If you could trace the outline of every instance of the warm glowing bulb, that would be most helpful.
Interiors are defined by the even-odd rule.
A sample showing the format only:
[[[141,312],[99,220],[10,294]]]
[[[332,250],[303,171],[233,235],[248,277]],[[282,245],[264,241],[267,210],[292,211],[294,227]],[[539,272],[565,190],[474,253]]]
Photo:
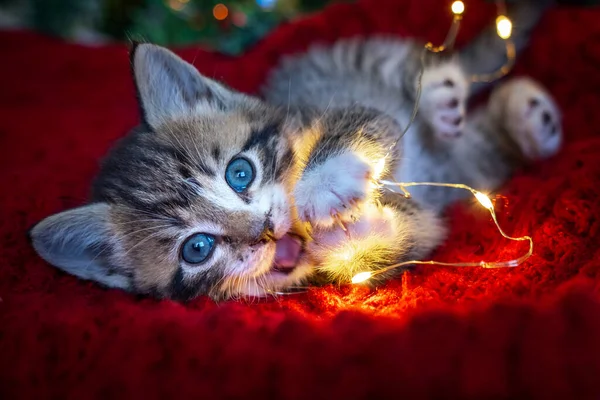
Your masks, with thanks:
[[[184,7],[186,2],[188,1],[174,0],[169,0],[168,2],[168,6],[172,9],[176,11],[181,11]]]
[[[512,31],[512,25],[511,21],[505,16],[501,15],[496,19],[497,30],[498,36],[503,39],[507,39],[510,38]]]
[[[461,1],[456,1],[452,3],[451,9],[454,14],[459,15],[463,13],[465,8],[464,3]]]
[[[215,5],[213,9],[213,15],[215,19],[220,20],[225,20],[229,13],[228,7],[223,4],[219,4]]]
[[[385,170],[386,166],[386,160],[387,156],[385,156],[380,159],[373,167],[373,172],[372,174],[374,179],[379,179],[382,175]]]
[[[483,207],[487,208],[485,209],[491,210],[494,208],[492,203],[488,196],[480,192],[475,192],[474,195]]]
[[[357,274],[352,278],[351,282],[354,284],[363,282],[371,278],[373,274],[372,273],[367,271],[368,272],[362,272]]]

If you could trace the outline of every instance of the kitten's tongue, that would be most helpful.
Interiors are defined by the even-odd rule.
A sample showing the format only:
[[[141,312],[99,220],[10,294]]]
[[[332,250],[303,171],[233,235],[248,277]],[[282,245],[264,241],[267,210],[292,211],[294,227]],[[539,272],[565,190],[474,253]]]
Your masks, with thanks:
[[[275,258],[274,262],[277,269],[293,269],[296,265],[298,261],[299,256],[301,252],[301,245],[299,241],[288,234],[284,236],[276,242],[276,251]]]

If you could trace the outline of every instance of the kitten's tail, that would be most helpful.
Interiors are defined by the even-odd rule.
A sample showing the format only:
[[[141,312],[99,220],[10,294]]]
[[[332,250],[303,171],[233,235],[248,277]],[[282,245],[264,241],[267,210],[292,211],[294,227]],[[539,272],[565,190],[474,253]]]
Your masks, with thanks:
[[[487,28],[471,42],[459,51],[460,59],[468,75],[475,75],[491,73],[501,68],[507,61],[507,54],[506,43],[497,35],[495,24]],[[522,0],[518,1],[511,1],[506,5],[508,17],[511,21],[513,26],[511,39],[514,44],[517,56],[525,49],[529,42],[532,31],[536,26],[546,10],[554,4],[555,0]],[[475,94],[489,86],[489,83],[480,82],[472,84],[471,93]]]

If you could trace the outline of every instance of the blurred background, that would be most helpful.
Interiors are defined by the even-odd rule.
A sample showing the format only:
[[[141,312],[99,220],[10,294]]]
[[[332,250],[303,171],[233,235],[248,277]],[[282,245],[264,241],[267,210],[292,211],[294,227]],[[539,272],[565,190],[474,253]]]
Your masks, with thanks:
[[[352,0],[0,0],[0,29],[29,29],[74,41],[93,45],[116,41],[139,40],[175,47],[191,44],[200,44],[223,53],[233,55],[239,54],[264,36],[278,24],[319,10],[334,2],[348,2]],[[598,5],[600,0],[555,0],[563,5],[586,6]],[[378,0],[362,0],[372,2],[375,6]],[[449,4],[450,0],[439,0]],[[521,0],[507,0],[508,3]]]
[[[346,0],[0,0],[0,29],[30,29],[86,44],[100,44],[113,41],[122,41],[130,39],[149,41],[157,44],[173,46],[192,44],[202,44],[224,53],[233,55],[238,54],[261,38],[280,23],[318,10],[333,2],[350,1]]]

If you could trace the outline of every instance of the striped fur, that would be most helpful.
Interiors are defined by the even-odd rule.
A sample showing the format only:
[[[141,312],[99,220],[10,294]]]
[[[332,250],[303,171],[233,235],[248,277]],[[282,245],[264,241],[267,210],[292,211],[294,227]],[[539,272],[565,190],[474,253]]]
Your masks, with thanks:
[[[336,234],[330,212],[335,205],[357,241],[365,235],[374,240],[367,218],[358,219],[353,215],[362,207],[370,208],[378,194],[369,179],[382,174],[376,161],[388,156],[387,165],[393,166],[399,149],[389,152],[398,134],[398,127],[394,120],[373,110],[356,106],[324,113],[319,110],[270,106],[259,100],[233,91],[205,77],[169,51],[153,45],[139,45],[132,52],[132,64],[144,123],[119,142],[104,161],[93,185],[91,204],[46,218],[33,228],[30,234],[34,248],[47,261],[76,276],[133,292],[183,300],[204,294],[219,299],[241,296],[263,296],[302,282],[314,275],[318,252],[311,235],[333,244],[326,236]],[[401,229],[393,222],[391,227],[382,227],[388,242],[395,243],[378,262],[394,260],[412,251],[423,252],[431,250],[441,238],[441,234],[424,245],[415,239],[410,229]],[[181,255],[186,239],[198,233],[211,234],[215,239],[215,247],[205,262],[191,265]],[[247,190],[237,193],[226,181],[225,171],[230,161],[238,156],[249,160],[256,176]],[[292,235],[302,246],[296,266],[284,272],[274,266],[276,249],[285,235]],[[400,208],[385,204],[381,210],[369,211],[373,217],[380,214],[400,220]],[[351,269],[333,274],[330,267],[322,266],[331,280],[347,280]],[[377,261],[363,258],[365,268]],[[435,215],[426,213],[432,224],[437,224]],[[320,211],[310,215],[308,209]]]
[[[491,72],[504,64],[505,44],[498,37],[493,26],[455,54],[425,54],[425,68],[422,79],[422,91],[417,118],[401,142],[403,155],[392,174],[400,181],[429,181],[465,183],[486,191],[495,190],[517,168],[530,161],[551,156],[559,150],[562,140],[560,113],[550,95],[538,84],[529,79],[518,79],[497,85],[488,104],[467,114],[467,103],[471,94],[485,88],[484,84],[470,85],[470,74]],[[344,39],[329,45],[315,45],[305,53],[286,57],[272,72],[263,90],[265,98],[271,103],[330,110],[358,105],[370,107],[393,117],[402,129],[408,124],[414,106],[417,77],[420,68],[423,43],[408,39],[374,37]],[[552,1],[526,0],[509,5],[509,14],[514,23],[513,38],[518,52],[524,49],[532,29]],[[465,194],[447,189],[419,187],[411,191],[420,204],[438,210]]]
[[[48,262],[80,278],[132,292],[180,300],[206,294],[216,299],[267,295],[307,281],[346,283],[359,271],[380,269],[392,263],[426,257],[443,239],[446,231],[436,211],[453,198],[447,192],[414,191],[414,200],[390,196],[372,183],[377,179],[465,181],[483,189],[496,187],[523,161],[552,155],[561,143],[560,118],[553,102],[540,86],[528,80],[515,80],[498,87],[486,107],[466,116],[464,110],[469,91],[464,60],[474,63],[477,51],[465,51],[470,57],[429,58],[423,80],[422,113],[405,138],[397,142],[414,103],[419,50],[417,44],[390,39],[344,40],[327,49],[321,47],[287,61],[273,75],[267,90],[268,103],[234,91],[203,76],[168,50],[147,44],[134,47],[131,58],[144,123],[119,142],[104,161],[94,185],[91,204],[48,217],[30,231],[33,247]],[[185,240],[201,232],[214,237],[214,247],[204,263],[189,264],[182,255]],[[239,156],[250,163],[255,177],[245,190],[236,191],[227,183],[224,172],[231,161]],[[284,271],[276,264],[278,250],[292,241],[298,254],[295,264]],[[392,274],[381,274],[380,282]]]

